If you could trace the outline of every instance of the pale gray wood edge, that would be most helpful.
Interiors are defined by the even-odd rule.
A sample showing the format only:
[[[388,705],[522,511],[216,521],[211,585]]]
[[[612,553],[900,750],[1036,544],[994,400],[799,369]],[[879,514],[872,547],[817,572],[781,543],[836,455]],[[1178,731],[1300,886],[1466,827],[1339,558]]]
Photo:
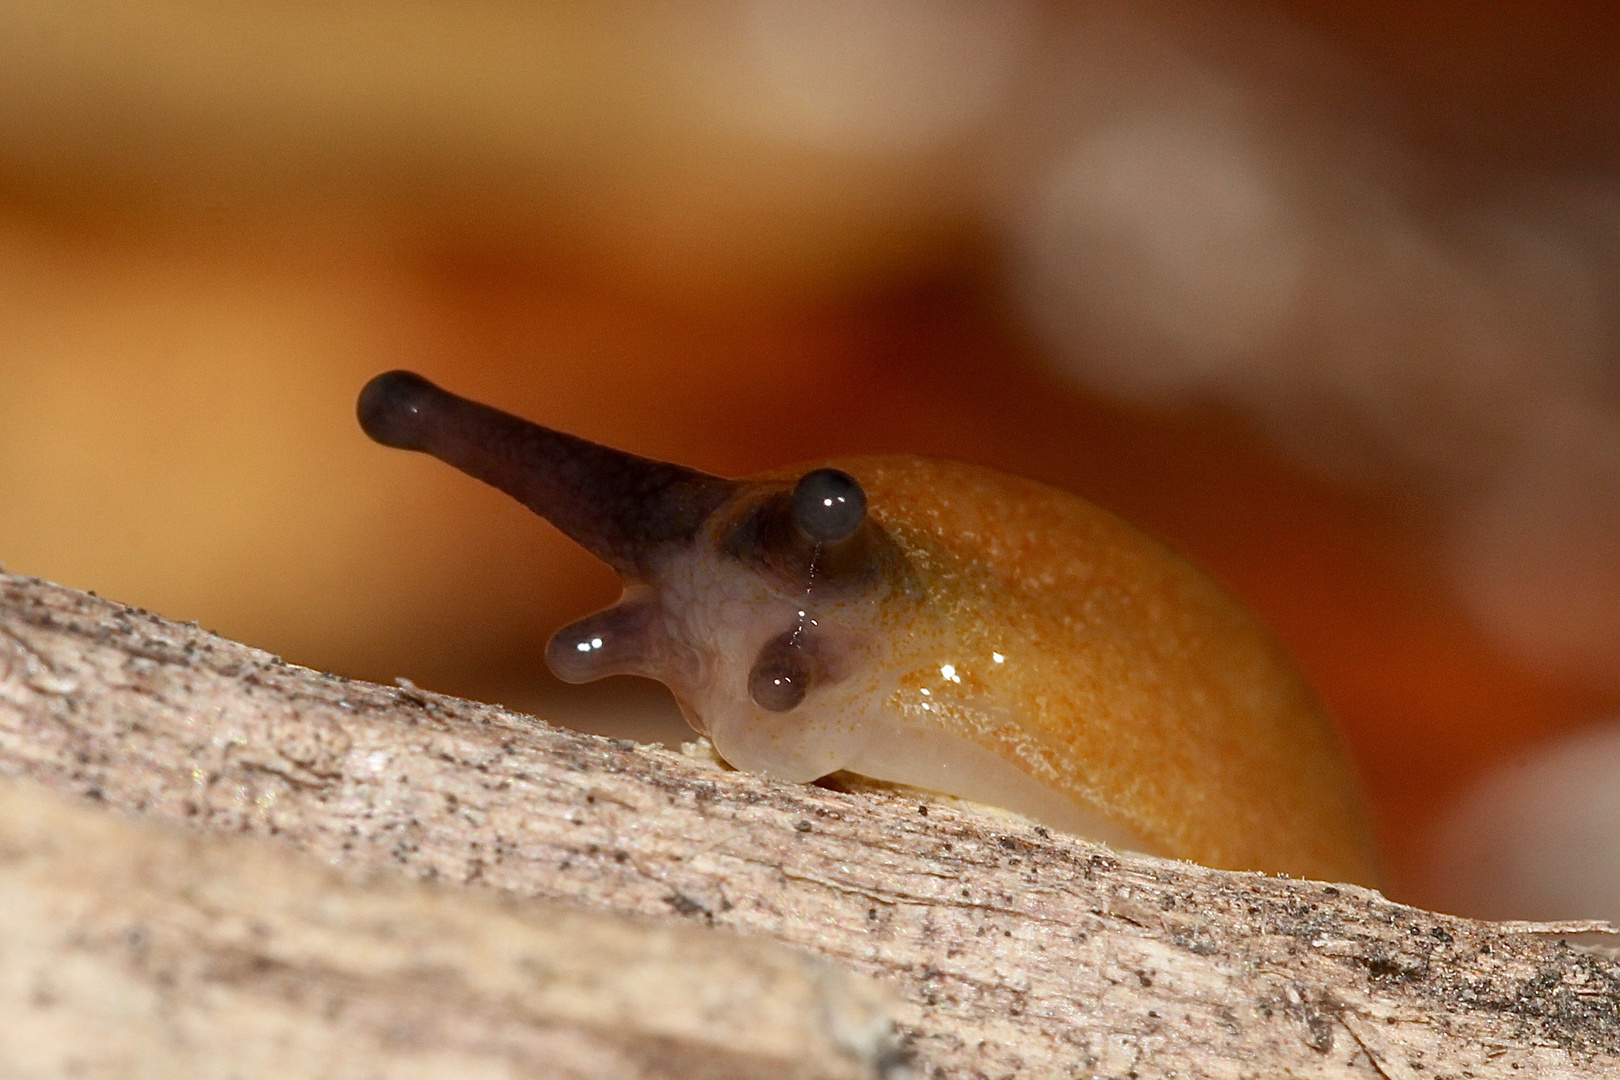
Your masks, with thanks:
[[[1409,908],[1357,887],[1233,873],[1119,853],[1008,819],[896,797],[781,784],[654,748],[581,735],[494,707],[312,672],[199,630],[34,579],[0,575],[0,771],[153,819],[219,832],[267,836],[340,867],[399,867],[421,878],[774,939],[894,986],[911,1066],[922,1077],[1589,1077],[1620,1074],[1620,961],[1527,925],[1495,926]]]
[[[0,1074],[11,1080],[133,1080],[214,1077],[236,1080],[526,1077],[545,1080],[883,1080],[899,1073],[889,1002],[872,982],[770,942],[452,886],[422,884],[392,871],[344,872],[263,841],[156,825],[66,799],[21,780],[4,780],[0,789]]]

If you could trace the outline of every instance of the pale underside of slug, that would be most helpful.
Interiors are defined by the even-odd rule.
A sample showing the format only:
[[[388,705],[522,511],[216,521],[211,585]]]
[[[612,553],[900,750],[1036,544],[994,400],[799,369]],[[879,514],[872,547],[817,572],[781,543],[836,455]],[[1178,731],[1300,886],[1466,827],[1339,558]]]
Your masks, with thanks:
[[[1351,775],[1330,724],[1306,683],[1256,616],[1164,545],[1080,497],[981,467],[913,457],[856,458],[736,482],[598,447],[451,396],[414,376],[392,372],[368,384],[360,403],[361,424],[380,442],[431,453],[513,494],[613,564],[627,580],[621,603],[558,632],[547,652],[556,674],[573,682],[628,671],[668,684],[689,720],[731,765],[805,782],[841,770],[1007,807],[1050,825],[1121,846],[1228,868],[1272,870],[1331,880],[1373,881],[1374,863]]]

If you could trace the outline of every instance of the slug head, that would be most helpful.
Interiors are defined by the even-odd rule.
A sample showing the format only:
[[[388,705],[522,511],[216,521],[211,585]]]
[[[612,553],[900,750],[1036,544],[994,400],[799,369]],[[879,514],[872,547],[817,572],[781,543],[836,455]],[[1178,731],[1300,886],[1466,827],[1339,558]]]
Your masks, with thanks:
[[[372,379],[360,394],[357,412],[364,432],[385,445],[428,453],[516,498],[615,568],[626,582],[621,602],[560,630],[546,647],[549,666],[563,681],[584,682],[614,674],[641,674],[667,683],[694,729],[709,735],[720,754],[735,766],[805,782],[838,770],[859,756],[878,726],[871,715],[889,693],[883,628],[910,591],[911,570],[899,548],[867,513],[865,494],[856,479],[839,469],[818,468],[796,477],[733,481],[611,449],[452,395],[411,372],[390,372]]]

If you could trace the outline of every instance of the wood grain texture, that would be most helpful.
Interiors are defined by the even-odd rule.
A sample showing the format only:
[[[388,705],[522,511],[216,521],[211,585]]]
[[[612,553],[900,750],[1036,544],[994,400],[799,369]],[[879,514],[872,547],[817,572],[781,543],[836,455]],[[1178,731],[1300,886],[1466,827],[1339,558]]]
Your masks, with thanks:
[[[894,1055],[884,997],[867,981],[777,945],[534,901],[415,882],[398,874],[348,874],[261,842],[135,822],[11,781],[0,783],[0,1017],[0,1073],[9,1078],[72,1076],[84,1080],[190,1077],[279,1078],[417,1077],[666,1080],[879,1080]]]
[[[1355,887],[1237,873],[1118,853],[1011,819],[889,795],[786,785],[663,750],[582,735],[485,705],[325,676],[185,626],[36,580],[0,575],[0,770],[130,812],[203,830],[267,836],[335,865],[363,870],[393,865],[424,879],[771,939],[893,986],[911,1072],[924,1077],[1589,1077],[1620,1074],[1620,960],[1556,937],[1587,926],[1492,925],[1421,911]]]

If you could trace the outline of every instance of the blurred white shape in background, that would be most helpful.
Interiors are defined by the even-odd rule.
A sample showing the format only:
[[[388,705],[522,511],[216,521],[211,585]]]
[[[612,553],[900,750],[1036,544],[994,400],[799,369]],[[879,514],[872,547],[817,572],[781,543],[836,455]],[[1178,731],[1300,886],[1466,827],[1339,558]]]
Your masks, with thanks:
[[[1260,149],[1208,113],[1125,117],[1086,135],[1034,193],[1021,229],[1022,287],[1031,317],[1069,367],[1095,387],[1134,398],[1178,399],[1230,378],[1255,357],[1275,347],[1293,318],[1308,257],[1305,234],[1291,217],[1282,185],[1267,172]]]
[[[1531,756],[1487,776],[1454,805],[1436,836],[1427,866],[1431,875],[1429,904],[1478,918],[1549,919],[1606,919],[1620,923],[1620,720],[1547,744]]]
[[[1113,9],[1044,38],[1046,78],[1029,78],[1022,113],[1040,117],[1002,213],[1011,291],[1056,368],[1092,390],[1160,405],[1221,402],[1248,416],[1302,465],[1334,478],[1416,492],[1447,536],[1447,572],[1480,625],[1523,664],[1592,687],[1620,689],[1620,199],[1610,186],[1516,176],[1497,161],[1423,153],[1396,121],[1403,114],[1371,76],[1318,42],[1279,42],[1277,26],[1233,19],[1211,33],[1192,9]]]
[[[748,0],[743,12],[746,55],[773,97],[758,103],[757,117],[787,138],[819,142],[836,149],[888,154],[910,151],[966,131],[998,106],[1028,41],[1032,17],[1029,3],[1013,0]]]
[[[1454,529],[1454,572],[1469,606],[1521,656],[1543,669],[1576,679],[1585,678],[1608,688],[1620,687],[1620,410],[1599,408],[1588,400],[1568,399],[1537,410],[1522,452],[1508,461],[1479,496],[1464,503]]]

